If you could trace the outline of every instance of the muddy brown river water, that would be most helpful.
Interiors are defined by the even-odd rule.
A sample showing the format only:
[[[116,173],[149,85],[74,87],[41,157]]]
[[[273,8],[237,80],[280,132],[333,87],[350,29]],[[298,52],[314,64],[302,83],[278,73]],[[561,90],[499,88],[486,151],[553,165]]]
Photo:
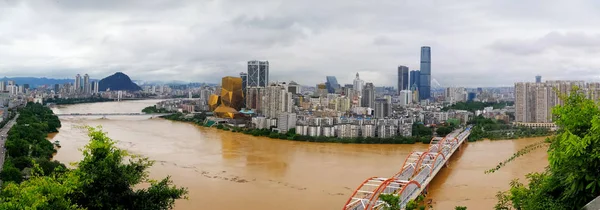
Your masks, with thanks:
[[[62,147],[54,158],[65,163],[78,161],[83,157],[78,150],[89,141],[85,131],[79,125],[101,126],[108,136],[118,141],[118,146],[157,161],[150,169],[150,177],[157,179],[170,175],[176,185],[187,187],[189,191],[188,200],[176,201],[175,210],[198,209],[226,210],[241,209],[341,209],[352,192],[363,180],[374,176],[387,177],[396,173],[409,153],[416,150],[425,151],[428,145],[421,144],[405,145],[358,145],[296,142],[257,137],[210,128],[198,127],[190,124],[138,116],[109,116],[105,119],[91,117],[61,117],[62,127],[52,140],[60,140]],[[542,170],[547,164],[545,149],[540,149],[516,160],[494,174],[484,174],[484,171],[511,156],[515,151],[543,138],[533,138],[516,140],[484,141],[465,144],[451,159],[447,167],[441,170],[429,187],[429,197],[433,202],[434,209],[452,209],[456,206],[466,206],[470,209],[492,209],[496,201],[495,196],[497,191],[508,189],[509,181],[515,178],[523,179],[525,174]],[[138,112],[145,107],[155,104],[155,100],[139,101],[111,102],[62,106],[53,109],[55,113],[113,113]]]

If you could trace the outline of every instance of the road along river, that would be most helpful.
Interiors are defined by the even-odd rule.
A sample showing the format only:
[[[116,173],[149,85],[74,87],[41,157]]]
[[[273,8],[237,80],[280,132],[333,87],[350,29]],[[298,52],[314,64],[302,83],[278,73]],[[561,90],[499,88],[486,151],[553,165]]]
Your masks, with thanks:
[[[174,209],[211,209],[215,210],[252,209],[341,209],[353,190],[365,179],[375,176],[386,177],[395,174],[411,151],[425,151],[428,145],[419,144],[407,145],[359,145],[299,142],[272,139],[195,126],[190,124],[140,116],[107,116],[107,120],[100,117],[75,117],[65,116],[60,118],[63,126],[57,135],[52,137],[52,141],[59,140],[62,146],[54,159],[66,163],[78,161],[83,157],[78,150],[88,142],[87,134],[80,126],[85,125],[96,126],[101,125],[108,136],[118,141],[118,146],[157,161],[151,169],[151,178],[157,179],[170,175],[176,184],[189,188],[189,200],[178,201]],[[547,164],[545,149],[540,149],[516,160],[494,174],[484,174],[485,170],[493,167],[519,149],[542,138],[516,140],[486,141],[465,144],[451,159],[447,168],[442,169],[430,185],[430,195],[435,209],[452,209],[456,206],[466,206],[470,209],[491,209],[496,201],[494,196],[498,190],[507,190],[510,180],[517,178],[523,179],[525,174],[542,170]],[[158,100],[109,102],[60,106],[53,109],[55,113],[119,113],[138,112],[145,107],[154,105]]]

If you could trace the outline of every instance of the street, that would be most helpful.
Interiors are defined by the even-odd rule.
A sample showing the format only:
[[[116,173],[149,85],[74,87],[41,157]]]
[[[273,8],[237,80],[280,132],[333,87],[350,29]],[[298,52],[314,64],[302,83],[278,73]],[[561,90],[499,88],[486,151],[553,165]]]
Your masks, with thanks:
[[[10,129],[16,122],[16,120],[19,116],[19,114],[18,114],[1,129],[0,130],[0,146],[1,150],[0,159],[0,171],[2,171],[5,158],[6,154],[5,147],[5,143],[7,136],[7,134]]]

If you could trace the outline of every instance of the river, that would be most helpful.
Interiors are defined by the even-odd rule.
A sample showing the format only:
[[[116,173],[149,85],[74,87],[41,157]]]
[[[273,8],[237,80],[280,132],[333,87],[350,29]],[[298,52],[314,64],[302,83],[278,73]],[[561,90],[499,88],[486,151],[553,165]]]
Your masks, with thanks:
[[[158,180],[170,174],[175,184],[189,188],[189,199],[177,201],[175,206],[176,210],[195,209],[230,210],[239,209],[341,209],[348,197],[361,182],[372,176],[388,177],[398,172],[406,156],[412,151],[425,151],[428,145],[421,144],[403,145],[359,145],[297,142],[257,137],[161,119],[152,119],[140,116],[108,116],[106,120],[99,117],[67,117],[60,117],[63,126],[51,140],[59,140],[62,145],[54,159],[66,163],[77,162],[83,157],[78,149],[83,147],[89,140],[81,125],[101,126],[108,136],[117,141],[120,148],[148,157],[157,162],[150,169],[150,177]],[[483,174],[485,170],[493,167],[519,149],[542,138],[517,140],[485,141],[465,144],[452,158],[446,168],[442,169],[430,185],[429,196],[435,209],[452,209],[456,206],[466,206],[470,209],[491,209],[496,202],[495,195],[497,191],[508,189],[510,180],[517,178],[523,179],[525,174],[542,170],[547,164],[545,149],[539,149],[516,160],[494,174]],[[158,100],[111,102],[62,106],[52,109],[56,113],[113,113],[138,112],[145,107],[154,105]]]

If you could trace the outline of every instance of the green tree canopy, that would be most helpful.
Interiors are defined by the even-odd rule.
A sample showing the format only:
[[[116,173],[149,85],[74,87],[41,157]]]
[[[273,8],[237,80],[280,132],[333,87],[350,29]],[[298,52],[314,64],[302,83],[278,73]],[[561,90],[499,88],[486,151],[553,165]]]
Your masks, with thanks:
[[[527,178],[529,183],[525,185],[515,180],[511,184],[511,188],[508,192],[499,194],[499,202],[495,209],[509,209],[513,207],[517,209],[549,210],[560,209],[579,209],[591,200],[600,195],[600,111],[597,103],[587,98],[578,88],[574,87],[569,96],[563,95],[561,97],[565,105],[555,107],[553,111],[554,121],[560,128],[556,135],[549,139],[550,145],[548,151],[549,166],[545,172],[529,174]]]
[[[130,154],[126,151],[116,147],[115,142],[99,129],[95,128],[89,128],[90,141],[83,150],[84,159],[77,164],[78,168],[71,170],[65,169],[62,165],[55,162],[42,162],[42,166],[35,164],[33,177],[20,183],[10,182],[2,188],[0,200],[0,209],[91,209],[138,209],[142,210],[171,209],[176,199],[184,198],[187,193],[187,189],[174,186],[168,177],[158,181],[148,179],[147,169],[154,163],[146,158]],[[49,172],[51,168],[59,173],[53,173],[48,176],[42,176],[45,170]],[[133,187],[143,183],[150,183],[150,187],[146,188]]]

